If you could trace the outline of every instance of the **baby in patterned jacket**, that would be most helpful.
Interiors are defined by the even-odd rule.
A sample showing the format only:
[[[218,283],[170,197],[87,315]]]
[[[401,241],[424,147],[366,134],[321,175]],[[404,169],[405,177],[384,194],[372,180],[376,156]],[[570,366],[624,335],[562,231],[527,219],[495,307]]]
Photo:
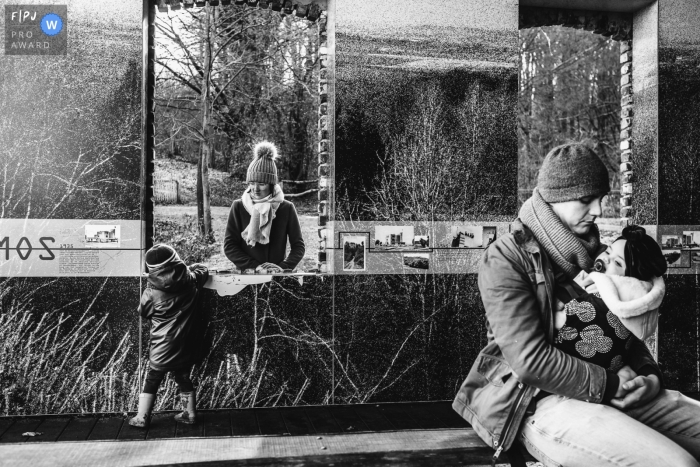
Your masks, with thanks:
[[[665,294],[665,285],[661,276],[667,271],[667,263],[658,244],[642,227],[631,225],[623,229],[622,234],[596,258],[594,271],[589,274],[597,288],[597,292],[577,294],[571,287],[567,287],[572,298],[565,304],[563,310],[555,312],[555,346],[564,352],[616,372],[624,365],[623,356],[631,344],[632,336],[644,340],[654,333],[658,322],[658,308]]]

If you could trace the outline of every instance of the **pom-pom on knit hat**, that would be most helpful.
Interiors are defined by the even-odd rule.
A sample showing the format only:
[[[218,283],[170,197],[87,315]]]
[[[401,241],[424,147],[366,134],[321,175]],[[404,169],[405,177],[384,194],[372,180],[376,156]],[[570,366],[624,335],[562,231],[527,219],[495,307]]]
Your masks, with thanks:
[[[164,244],[157,244],[148,250],[145,256],[146,265],[150,270],[162,267],[171,262],[181,260],[178,254],[171,246]]]
[[[278,158],[277,147],[272,143],[264,141],[256,144],[253,151],[254,159],[249,166],[247,172],[246,182],[251,182],[266,183],[276,185],[278,181],[277,167],[274,161]]]
[[[554,148],[548,153],[539,171],[537,182],[538,190],[544,200],[549,203],[555,203],[576,200],[584,197],[607,194],[610,190],[609,176],[607,168],[593,149],[585,144],[581,143],[568,143]]]

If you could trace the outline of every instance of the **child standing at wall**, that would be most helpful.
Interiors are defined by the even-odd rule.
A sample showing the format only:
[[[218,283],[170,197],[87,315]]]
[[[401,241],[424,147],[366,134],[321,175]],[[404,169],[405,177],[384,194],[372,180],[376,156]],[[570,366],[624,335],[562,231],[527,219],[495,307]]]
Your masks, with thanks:
[[[187,267],[172,247],[159,243],[146,252],[146,264],[148,271],[148,287],[144,290],[139,307],[139,312],[142,317],[151,320],[150,335],[149,370],[142,392],[139,396],[138,414],[128,421],[130,425],[147,428],[157,391],[167,372],[171,372],[179,388],[183,411],[175,416],[176,421],[191,424],[195,422],[195,392],[189,375],[195,362],[197,339],[194,332],[200,311],[201,290],[209,275],[207,267],[198,263]]]

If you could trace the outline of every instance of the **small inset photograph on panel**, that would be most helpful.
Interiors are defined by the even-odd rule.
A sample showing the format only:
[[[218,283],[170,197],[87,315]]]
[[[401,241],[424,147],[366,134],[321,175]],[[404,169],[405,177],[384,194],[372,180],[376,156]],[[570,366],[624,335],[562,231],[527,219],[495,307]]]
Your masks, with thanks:
[[[700,231],[683,231],[681,241],[681,248],[684,249],[696,250],[700,250]]]
[[[681,236],[677,235],[661,235],[661,246],[662,250],[678,249],[681,248]]]
[[[483,236],[482,242],[483,248],[486,248],[492,243],[496,240],[497,234],[497,228],[494,226],[484,226],[482,232],[482,238]]]
[[[462,225],[458,226],[452,226],[450,229],[450,234],[449,243],[452,248],[482,248],[483,244],[483,227],[474,225]],[[495,237],[495,230],[494,232],[494,239]]]
[[[352,235],[354,234],[341,234],[341,239],[343,251],[343,271],[366,271],[366,254],[369,237],[369,234]]]
[[[413,246],[415,250],[421,250],[428,251],[431,249],[430,244],[430,235],[415,235],[413,239]]]
[[[668,268],[690,268],[690,257],[688,251],[683,251],[679,249],[662,249],[662,252],[668,264]]]
[[[415,249],[414,244],[415,235],[414,232],[414,226],[402,226],[382,225],[375,227],[375,232],[373,250],[378,251],[409,251]]]
[[[85,246],[89,248],[120,248],[120,225],[85,225]]]
[[[426,271],[429,270],[430,253],[403,253],[403,266],[404,270],[422,270]]]

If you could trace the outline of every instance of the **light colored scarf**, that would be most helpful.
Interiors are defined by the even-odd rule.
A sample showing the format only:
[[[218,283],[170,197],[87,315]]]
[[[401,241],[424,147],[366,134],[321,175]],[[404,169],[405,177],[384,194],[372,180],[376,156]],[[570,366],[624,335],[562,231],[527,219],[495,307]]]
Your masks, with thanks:
[[[600,235],[597,225],[593,224],[586,237],[579,237],[563,224],[551,207],[542,197],[536,187],[532,195],[522,206],[519,213],[519,218],[533,233],[538,242],[545,250],[554,263],[568,278],[572,279],[578,275],[581,270],[588,271],[592,268],[595,257],[600,249]]]
[[[270,240],[270,234],[272,223],[275,217],[277,209],[284,199],[284,194],[278,183],[274,188],[274,192],[262,199],[258,200],[253,199],[250,193],[250,187],[246,189],[242,196],[243,206],[250,215],[251,219],[249,224],[241,234],[246,243],[252,247],[257,243],[262,244],[268,244]]]

